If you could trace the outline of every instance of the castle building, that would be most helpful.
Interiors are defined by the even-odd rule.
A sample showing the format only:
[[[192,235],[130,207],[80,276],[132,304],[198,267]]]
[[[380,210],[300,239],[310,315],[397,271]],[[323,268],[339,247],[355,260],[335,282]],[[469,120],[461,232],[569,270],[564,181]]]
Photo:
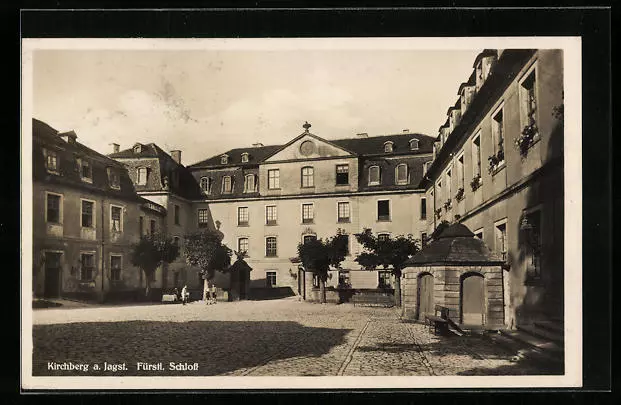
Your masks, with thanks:
[[[168,214],[163,207],[141,197],[135,192],[133,183],[123,165],[79,143],[74,131],[61,133],[41,121],[33,119],[33,224],[33,293],[35,297],[62,297],[100,301],[117,298],[131,298],[145,287],[145,280],[141,270],[132,266],[130,261],[131,245],[139,240],[140,235],[152,232],[162,232]],[[162,271],[159,267],[152,288],[161,287]]]

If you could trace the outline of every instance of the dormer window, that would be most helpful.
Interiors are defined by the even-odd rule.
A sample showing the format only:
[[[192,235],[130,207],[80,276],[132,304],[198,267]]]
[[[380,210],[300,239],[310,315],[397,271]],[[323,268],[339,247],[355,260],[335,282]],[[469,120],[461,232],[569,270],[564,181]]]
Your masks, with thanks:
[[[233,183],[232,177],[230,176],[224,176],[222,179],[222,192],[223,194],[232,193]]]
[[[141,167],[137,169],[137,184],[140,185],[146,185],[147,181],[148,171],[146,167]]]
[[[392,153],[393,151],[393,143],[392,141],[388,141],[384,143],[384,152],[387,153]]]
[[[43,149],[43,151],[45,159],[45,166],[48,171],[54,172],[58,172],[58,157],[56,151],[49,150],[45,149]]]
[[[407,164],[403,163],[400,163],[395,169],[395,184],[400,185],[404,185],[408,183],[408,168]]]
[[[228,154],[227,156],[226,154],[221,156],[221,164],[228,164]]]
[[[418,150],[419,148],[419,140],[417,139],[411,139],[409,142],[410,146],[410,150]]]
[[[92,167],[90,163],[90,161],[83,159],[79,159],[80,173],[82,181],[88,182],[92,182]]]
[[[107,171],[108,171],[108,175],[109,183],[110,187],[116,189],[120,189],[120,176],[119,171],[113,168],[108,168]]]
[[[245,176],[244,189],[244,193],[249,193],[258,191],[257,190],[257,188],[256,175],[252,174],[249,174]]]
[[[381,180],[380,173],[380,167],[378,166],[372,166],[370,167],[369,168],[369,174],[368,185],[379,185]]]
[[[247,163],[249,160],[249,154],[247,153],[242,153],[241,156],[241,162],[243,163]]]
[[[212,179],[208,177],[202,177],[200,180],[200,187],[203,193],[207,194],[211,194],[212,184]]]
[[[138,154],[141,153],[142,149],[142,145],[140,144],[136,144],[133,148],[133,150],[134,154]]]

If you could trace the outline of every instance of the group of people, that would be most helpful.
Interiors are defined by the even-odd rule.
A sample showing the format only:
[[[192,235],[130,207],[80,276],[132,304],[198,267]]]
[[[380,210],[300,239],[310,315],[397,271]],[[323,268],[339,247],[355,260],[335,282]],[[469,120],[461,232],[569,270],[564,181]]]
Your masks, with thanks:
[[[181,301],[183,305],[186,305],[189,299],[189,293],[187,285],[184,285],[180,294],[176,287],[174,288],[173,293],[177,298],[177,299]],[[207,287],[204,298],[206,304],[216,304],[216,290],[214,285],[212,285]]]

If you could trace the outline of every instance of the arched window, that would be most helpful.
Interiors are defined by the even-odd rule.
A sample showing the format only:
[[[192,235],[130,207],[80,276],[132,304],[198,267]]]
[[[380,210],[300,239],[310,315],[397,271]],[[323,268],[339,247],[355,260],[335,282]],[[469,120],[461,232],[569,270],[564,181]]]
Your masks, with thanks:
[[[242,153],[241,156],[241,162],[243,163],[247,163],[249,160],[249,154],[247,153]]]
[[[133,152],[136,154],[137,154],[141,153],[142,149],[142,145],[140,144],[135,144],[133,148]]]
[[[301,187],[314,187],[314,171],[313,167],[303,167],[301,170]]]
[[[224,154],[225,155],[221,155],[221,164],[227,164],[228,162],[228,155]]]
[[[257,188],[256,175],[252,174],[249,174],[245,176],[244,188],[244,192],[246,193],[255,192],[257,191]]]
[[[138,169],[137,184],[140,185],[146,185],[147,183],[147,178],[148,172],[146,167],[140,167]]]
[[[200,182],[200,187],[203,193],[208,194],[212,193],[211,192],[212,184],[212,179],[208,177],[201,177]]]
[[[392,153],[393,151],[393,143],[392,141],[388,141],[384,143],[384,152],[387,153]]]
[[[409,141],[410,145],[410,150],[418,150],[419,148],[419,140],[417,139],[412,139]]]
[[[395,183],[399,185],[407,184],[408,182],[408,168],[407,164],[403,163],[396,165],[395,172]]]
[[[381,181],[381,177],[380,168],[379,166],[373,166],[369,167],[369,175],[368,184],[371,185],[379,185]]]
[[[222,193],[232,193],[233,185],[233,181],[231,176],[224,176],[222,179]]]

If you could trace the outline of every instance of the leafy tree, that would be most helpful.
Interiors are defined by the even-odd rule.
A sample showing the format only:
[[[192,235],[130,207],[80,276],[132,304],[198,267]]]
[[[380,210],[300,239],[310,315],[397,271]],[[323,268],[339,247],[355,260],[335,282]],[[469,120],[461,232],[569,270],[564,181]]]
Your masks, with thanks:
[[[173,242],[171,238],[158,233],[142,236],[138,243],[132,245],[131,262],[134,266],[138,267],[144,272],[146,284],[145,287],[145,296],[148,297],[150,293],[150,287],[156,270],[162,263],[170,263],[178,258],[180,251],[179,246]]]
[[[380,239],[374,235],[370,228],[365,228],[363,232],[355,235],[358,242],[364,247],[365,251],[358,255],[355,260],[363,267],[368,270],[373,270],[379,267],[386,269],[390,268],[392,273],[395,277],[395,305],[401,306],[401,289],[400,282],[401,272],[404,267],[406,261],[416,253],[419,249],[419,243],[411,235],[392,238]]]
[[[328,273],[331,266],[338,269],[345,258],[348,251],[348,236],[340,229],[338,229],[336,235],[325,240],[319,239],[313,239],[306,242],[298,244],[298,256],[304,267],[318,277],[320,282],[320,294],[322,303],[326,303],[326,298],[325,283],[328,277]]]
[[[200,231],[185,235],[184,251],[188,264],[200,268],[199,274],[204,281],[203,288],[204,286],[203,297],[207,290],[209,280],[213,279],[216,270],[224,272],[231,264],[232,250],[222,243],[222,233],[215,231]]]

